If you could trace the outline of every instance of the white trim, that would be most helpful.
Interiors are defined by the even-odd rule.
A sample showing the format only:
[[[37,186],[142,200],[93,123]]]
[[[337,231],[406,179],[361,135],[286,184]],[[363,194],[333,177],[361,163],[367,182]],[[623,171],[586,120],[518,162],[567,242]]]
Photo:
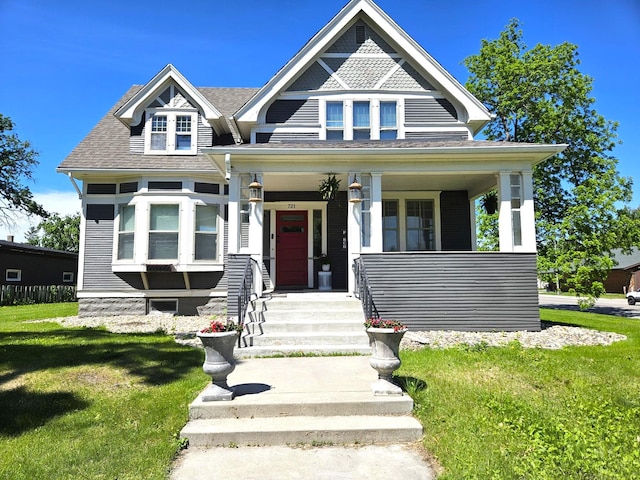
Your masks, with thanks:
[[[63,272],[63,277],[62,279],[63,283],[72,283],[74,280],[74,272]],[[69,277],[66,279],[65,280],[65,275]]]
[[[22,270],[20,269],[6,269],[5,272],[5,281],[10,282],[20,282],[21,280]],[[16,274],[16,278],[9,278],[10,273],[11,274]]]
[[[406,191],[382,191],[382,200],[398,200],[398,211],[399,247],[399,251],[406,252],[407,239],[406,236],[407,231],[406,218],[406,200],[429,200],[433,201],[434,230],[434,251],[441,251],[442,247],[441,236],[441,223],[440,219],[441,215],[440,198],[441,191],[408,192]]]

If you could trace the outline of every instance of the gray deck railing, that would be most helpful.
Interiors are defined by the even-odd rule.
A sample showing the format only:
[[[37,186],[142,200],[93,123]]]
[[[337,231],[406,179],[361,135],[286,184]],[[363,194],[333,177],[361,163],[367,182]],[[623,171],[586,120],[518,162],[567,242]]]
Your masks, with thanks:
[[[355,290],[354,294],[361,302],[366,319],[375,318],[381,318],[374,302],[369,281],[365,267],[361,257],[354,260],[355,286]]]

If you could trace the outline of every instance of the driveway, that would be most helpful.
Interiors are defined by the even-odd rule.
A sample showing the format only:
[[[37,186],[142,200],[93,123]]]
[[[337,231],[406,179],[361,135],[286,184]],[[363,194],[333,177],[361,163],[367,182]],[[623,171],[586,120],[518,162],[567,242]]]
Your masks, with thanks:
[[[619,316],[629,318],[636,318],[640,319],[640,303],[633,306],[629,305],[625,299],[619,299],[599,298],[595,306],[587,310],[588,312]],[[550,294],[539,294],[539,305],[543,308],[571,310],[579,310],[576,298],[571,296],[556,295]]]

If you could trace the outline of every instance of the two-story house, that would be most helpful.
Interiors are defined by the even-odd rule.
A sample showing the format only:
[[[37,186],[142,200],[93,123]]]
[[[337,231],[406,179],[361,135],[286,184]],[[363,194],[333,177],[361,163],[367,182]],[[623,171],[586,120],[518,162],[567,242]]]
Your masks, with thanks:
[[[492,118],[490,112],[371,0],[352,0],[260,89],[196,88],[173,66],[169,64],[144,85],[132,87],[57,169],[71,178],[82,197],[82,226],[78,293],[81,315],[171,311],[187,314],[226,308],[234,316],[241,277],[250,268],[257,294],[264,289],[318,288],[319,255],[331,257],[332,288],[354,293],[367,280],[370,296],[381,315],[398,317],[420,328],[500,329],[540,328],[537,297],[532,167],[561,151],[565,146],[478,141],[473,138]],[[499,193],[500,253],[475,252],[475,199],[495,187]],[[339,180],[336,198],[327,201],[318,191],[321,181]]]

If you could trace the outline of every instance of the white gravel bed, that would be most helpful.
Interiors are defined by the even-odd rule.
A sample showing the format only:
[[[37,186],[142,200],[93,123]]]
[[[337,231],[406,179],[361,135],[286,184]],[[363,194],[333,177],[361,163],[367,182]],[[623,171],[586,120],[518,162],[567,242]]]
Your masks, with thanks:
[[[473,346],[477,345],[496,346],[504,346],[516,340],[525,348],[559,349],[568,346],[607,346],[616,341],[626,340],[626,336],[610,332],[604,332],[578,327],[554,325],[539,332],[520,331],[516,332],[471,332],[449,331],[407,331],[400,346],[405,349],[434,348],[443,349],[463,345]],[[174,336],[177,342],[194,346],[201,346],[194,333],[209,325],[211,317],[161,315],[96,317],[66,317],[51,319],[64,326],[97,328],[101,326],[114,333],[149,333],[161,331]]]

